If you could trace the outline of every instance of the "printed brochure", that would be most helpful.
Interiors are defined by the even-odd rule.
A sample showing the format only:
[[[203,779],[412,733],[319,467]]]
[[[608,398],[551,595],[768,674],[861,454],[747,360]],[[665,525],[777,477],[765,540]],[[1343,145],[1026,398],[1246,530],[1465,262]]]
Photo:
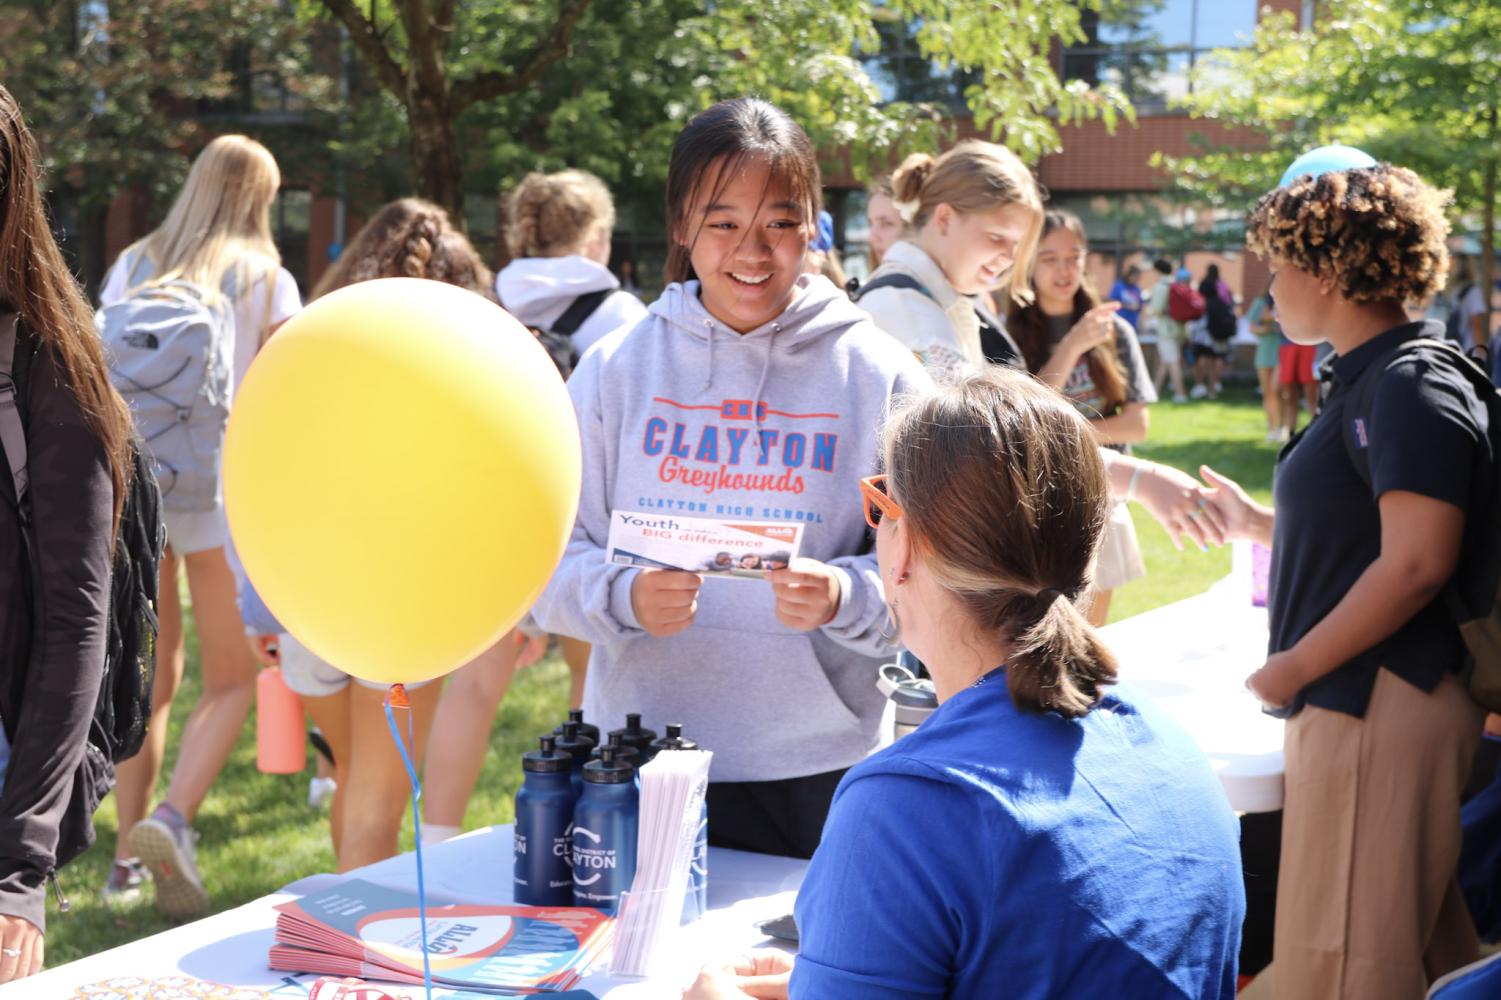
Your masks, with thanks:
[[[614,925],[606,914],[587,908],[428,902],[427,911],[427,947],[434,984],[493,994],[525,992],[557,993],[572,988],[609,943]],[[278,906],[275,943],[270,952],[270,967],[276,970],[328,974],[402,983],[421,983],[424,979],[417,896],[354,879]]]
[[[689,517],[613,510],[606,551],[606,561],[614,564],[680,570],[722,577],[761,578],[770,570],[786,568],[798,554],[803,528],[801,523]]]

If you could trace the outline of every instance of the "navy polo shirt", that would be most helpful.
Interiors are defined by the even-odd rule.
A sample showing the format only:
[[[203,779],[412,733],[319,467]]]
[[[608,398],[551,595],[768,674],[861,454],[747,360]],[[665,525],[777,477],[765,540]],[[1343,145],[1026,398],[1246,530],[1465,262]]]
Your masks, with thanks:
[[[1461,373],[1418,359],[1406,359],[1381,374],[1365,430],[1372,484],[1368,489],[1350,460],[1343,434],[1349,390],[1369,365],[1401,342],[1420,336],[1443,338],[1443,324],[1431,321],[1401,325],[1330,361],[1330,388],[1318,418],[1280,456],[1273,487],[1276,512],[1269,592],[1270,654],[1290,649],[1343,599],[1380,552],[1379,497],[1390,490],[1412,492],[1469,510],[1488,427],[1487,411]],[[1439,597],[1390,637],[1304,688],[1289,708],[1273,714],[1292,715],[1305,703],[1363,718],[1379,668],[1385,667],[1425,692],[1461,666],[1463,647],[1459,631]]]

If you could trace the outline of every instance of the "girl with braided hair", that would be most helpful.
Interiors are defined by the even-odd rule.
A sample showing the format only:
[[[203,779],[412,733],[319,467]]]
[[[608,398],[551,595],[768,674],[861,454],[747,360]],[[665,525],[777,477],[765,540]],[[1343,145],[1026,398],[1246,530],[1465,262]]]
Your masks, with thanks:
[[[336,787],[329,820],[340,872],[396,854],[399,829],[407,801],[407,777],[401,758],[386,729],[382,708],[386,687],[354,678],[320,659],[288,633],[276,636],[284,680],[298,694],[329,745],[336,767]],[[464,235],[455,229],[442,208],[418,198],[404,198],[384,206],[361,230],[315,288],[314,299],[360,281],[404,276],[441,281],[490,297],[490,273]],[[437,826],[458,826],[483,753],[473,753],[463,738],[474,727],[445,723],[439,728],[450,740],[445,752],[461,757],[460,766],[433,767],[426,815],[432,817],[435,802],[457,801],[457,821],[439,817]],[[522,649],[514,632],[455,674],[450,683],[460,705],[477,701],[476,689],[504,689]],[[420,761],[439,706],[441,684],[407,684],[415,730],[414,746]],[[481,740],[487,735],[498,693],[483,716]],[[269,632],[277,628],[271,621],[260,625]]]

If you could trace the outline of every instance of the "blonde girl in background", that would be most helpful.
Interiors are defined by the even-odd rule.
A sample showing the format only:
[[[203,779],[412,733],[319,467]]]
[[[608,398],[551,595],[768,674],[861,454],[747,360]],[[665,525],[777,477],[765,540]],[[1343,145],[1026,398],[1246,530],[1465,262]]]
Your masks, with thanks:
[[[119,766],[116,791],[120,824],[114,863],[104,891],[107,900],[126,901],[138,893],[145,865],[155,879],[157,906],[170,916],[192,916],[207,909],[208,899],[197,871],[191,823],[239,737],[253,698],[256,663],[246,644],[236,601],[236,584],[227,553],[228,531],[221,500],[212,512],[186,513],[163,510],[169,544],[161,568],[158,608],[160,630],[151,719],[145,744],[139,754]],[[148,282],[179,278],[226,297],[233,306],[233,386],[237,388],[257,350],[273,330],[301,307],[297,286],[284,268],[271,237],[269,210],[281,182],[277,163],[264,145],[242,135],[227,135],[213,140],[196,159],[182,188],[161,226],[123,252],[106,277],[99,301],[107,307]],[[185,568],[201,653],[202,693],[182,731],[180,750],[164,801],[143,820],[161,768],[172,701],[185,667],[185,632],[177,575]]]
[[[569,335],[578,358],[603,336],[635,325],[646,316],[646,308],[636,296],[623,289],[608,267],[615,212],[610,192],[599,178],[582,170],[567,170],[551,174],[529,173],[507,199],[507,247],[513,259],[497,276],[495,288],[501,305],[529,327],[550,331],[573,309],[574,329],[560,331]],[[561,650],[570,670],[570,708],[581,708],[590,644],[570,637],[560,637]]]
[[[1098,443],[1120,453],[1127,453],[1131,444],[1145,440],[1149,425],[1149,406],[1158,399],[1133,327],[1118,315],[1119,302],[1102,302],[1085,280],[1088,240],[1081,221],[1071,213],[1054,209],[1045,214],[1042,237],[1031,273],[1032,302],[1024,305],[1012,300],[1005,323],[1024,355],[1029,371],[1065,395],[1088,421]],[[1135,530],[1125,502],[1111,504],[1087,601],[1087,619],[1096,627],[1106,624],[1113,590],[1146,574]]]
[[[1025,281],[1043,228],[1044,213],[1040,189],[1021,161],[1004,146],[968,139],[936,158],[923,153],[909,155],[893,177],[896,205],[908,225],[905,238],[892,245],[881,266],[858,292],[857,300],[879,327],[914,352],[939,381],[952,380],[994,363],[1024,370],[1025,356],[990,307],[989,295],[1024,306],[1035,297]],[[1182,536],[1199,546],[1222,542],[1218,520],[1198,483],[1177,470],[1105,449],[1102,454],[1116,498],[1139,501],[1165,527],[1176,546]]]

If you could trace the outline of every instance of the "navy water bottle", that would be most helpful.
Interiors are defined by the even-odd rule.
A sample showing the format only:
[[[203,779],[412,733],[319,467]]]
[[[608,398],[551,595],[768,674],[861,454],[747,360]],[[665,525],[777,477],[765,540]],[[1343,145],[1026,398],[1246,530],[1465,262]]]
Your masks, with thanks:
[[[513,881],[515,902],[536,906],[572,906],[572,868],[569,830],[577,797],[571,779],[573,759],[571,755],[557,750],[553,736],[542,736],[539,750],[525,753],[522,761],[524,780],[516,795],[515,809]]]
[[[613,914],[618,907],[621,893],[630,888],[636,870],[639,796],[634,779],[634,769],[628,764],[614,759],[614,750],[608,746],[601,749],[600,759],[587,764],[584,770],[584,789],[575,807],[572,831],[572,893],[574,906],[591,906]]]
[[[569,754],[572,758],[572,778],[575,794],[582,794],[582,771],[588,761],[596,743],[579,733],[576,722],[570,721],[561,726],[561,735],[555,736],[555,743],[558,750]]]
[[[596,745],[601,745],[603,741],[599,727],[583,721],[583,709],[570,709],[568,715],[568,721],[576,724],[578,733],[592,741]],[[556,735],[561,735],[565,723],[557,726],[554,731]]]
[[[700,813],[699,824],[691,862],[683,916],[684,922],[703,916],[707,911],[707,851],[708,815],[706,799]],[[667,723],[666,735],[652,744],[654,754],[666,751],[699,749],[697,742],[682,736],[682,723]]]
[[[626,718],[626,728],[610,731],[609,737],[620,735],[623,744],[638,751],[641,764],[648,763],[653,755],[652,744],[657,738],[657,733],[653,730],[641,727],[641,713],[627,713]]]
[[[594,748],[591,752],[591,761],[600,759],[603,751],[609,749],[614,751],[614,760],[628,764],[634,771],[639,769],[641,763],[640,752],[635,748],[624,744],[622,734],[618,731],[612,731],[609,736],[609,741],[607,745]],[[639,779],[637,783],[639,788]]]

